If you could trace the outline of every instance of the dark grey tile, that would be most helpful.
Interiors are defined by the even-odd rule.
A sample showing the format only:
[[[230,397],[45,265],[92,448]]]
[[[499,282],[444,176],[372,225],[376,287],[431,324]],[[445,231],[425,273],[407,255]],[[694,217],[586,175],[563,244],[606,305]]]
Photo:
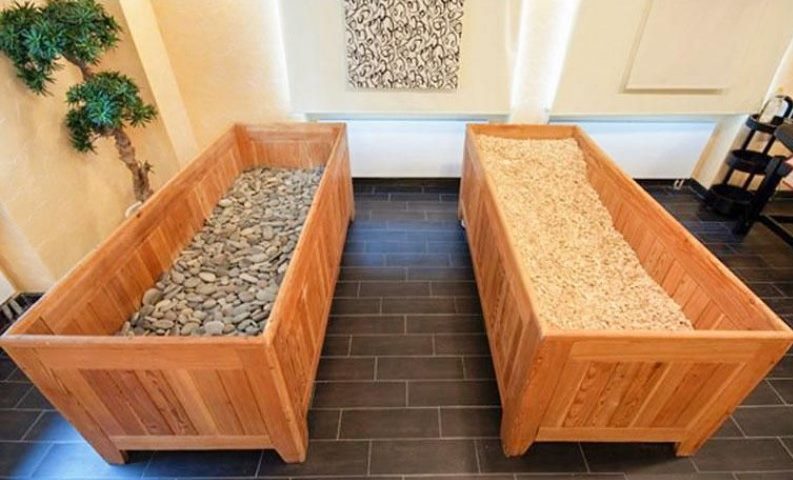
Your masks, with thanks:
[[[369,448],[368,442],[358,441],[314,441],[309,444],[306,462],[297,464],[287,464],[282,461],[275,451],[264,451],[258,475],[260,477],[291,477],[314,476],[342,476],[347,479],[351,476],[366,475],[367,471]]]
[[[430,286],[429,282],[366,282],[361,285],[359,296],[364,297],[397,297],[420,296],[430,296]]]
[[[350,352],[351,340],[351,336],[326,336],[323,341],[323,346],[321,355],[324,357],[339,356],[348,356]]]
[[[444,211],[451,211],[456,214],[458,207],[457,202],[438,202],[416,201],[407,201],[407,210],[421,210],[429,212]]]
[[[0,381],[7,379],[16,368],[16,366],[14,362],[8,358],[0,357]]]
[[[486,474],[479,475],[477,474],[457,474],[452,477],[447,475],[431,476],[427,476],[423,475],[419,477],[409,476],[403,477],[407,480],[449,480],[452,478],[455,480],[515,480],[513,475],[500,474],[502,475]],[[620,480],[625,480],[621,478]],[[568,476],[568,480],[570,480]]]
[[[365,251],[372,253],[425,253],[427,243],[424,241],[370,241],[365,243]]]
[[[481,316],[477,315],[461,315],[454,314],[450,315],[407,315],[407,329],[408,333],[475,333],[484,332],[484,325]]]
[[[465,378],[470,379],[495,379],[495,372],[493,366],[491,356],[479,356],[481,357],[466,356],[463,360],[465,374]]]
[[[0,408],[11,408],[15,406],[32,387],[30,383],[18,383],[6,382],[4,383],[0,383]]]
[[[349,241],[345,243],[343,251],[345,253],[361,253],[365,251],[366,243],[362,241]]]
[[[769,380],[770,384],[773,388],[781,397],[787,404],[793,404],[793,379],[782,379],[778,380]]]
[[[767,381],[761,381],[748,397],[743,401],[742,405],[774,405],[781,404],[782,400],[775,390],[770,385]]]
[[[449,268],[431,267],[408,267],[407,274],[409,280],[451,281],[474,281],[474,275],[471,267],[453,267]]]
[[[473,440],[389,440],[372,442],[371,463],[371,474],[440,474],[477,473],[477,464],[475,446]]]
[[[340,275],[339,280],[344,281],[357,281],[361,280],[374,281],[398,281],[405,280],[407,275],[407,270],[403,267],[345,267],[343,266],[340,271]]]
[[[472,281],[437,281],[431,283],[431,291],[433,296],[465,296],[476,297],[478,294],[476,283]]]
[[[377,378],[381,380],[452,379],[463,379],[463,366],[462,359],[458,357],[383,357],[377,359]]]
[[[405,314],[424,314],[433,313],[444,314],[455,313],[455,299],[450,297],[392,297],[383,299],[382,309],[383,313],[389,314],[394,314],[398,313]]]
[[[464,381],[411,381],[409,387],[409,405],[414,406],[496,406],[500,405],[498,390],[495,382],[489,381],[468,380]]]
[[[0,410],[0,440],[21,440],[30,427],[31,427],[42,412],[36,411],[6,410]]]
[[[759,436],[784,436],[789,435],[793,436],[793,406],[757,406],[753,407],[743,407],[739,408],[733,413],[733,417],[742,430],[748,437]]]
[[[84,443],[77,444],[54,444],[41,461],[33,474],[33,478],[72,479],[84,480],[88,479],[127,478],[140,478],[147,466],[151,457],[151,453],[143,452],[131,452],[128,463],[123,465],[112,465],[107,463],[88,445]]]
[[[363,252],[361,253],[344,253],[341,263],[342,267],[380,267],[385,265],[385,255],[378,253],[367,253]]]
[[[793,479],[793,470],[789,470],[782,472],[771,472],[749,473],[737,473],[734,477],[738,480],[789,480]]]
[[[374,358],[325,358],[320,360],[317,376],[317,380],[321,380],[325,381],[332,380],[374,380],[375,362]]]
[[[541,474],[529,474],[525,475],[517,475],[514,477],[518,480],[625,480],[625,476],[621,474],[610,475],[596,474],[549,474],[545,475]],[[664,479],[667,480],[675,480],[673,479]]]
[[[486,408],[441,408],[441,435],[444,437],[498,437],[500,430],[501,409],[488,407]]]
[[[429,355],[433,354],[432,337],[427,335],[371,335],[369,336],[354,336],[352,342],[352,355],[366,355],[373,356],[396,355]]]
[[[25,437],[25,440],[32,441],[67,442],[72,442],[81,443],[85,441],[76,429],[59,413],[55,411],[46,411],[41,415]]]
[[[19,368],[15,368],[11,373],[6,379],[7,382],[13,382],[30,383],[30,381],[24,372]]]
[[[419,409],[415,408],[405,409],[392,409],[343,410],[341,420],[341,438],[348,439],[366,439],[385,438],[389,439],[402,438],[428,438],[440,436],[438,410],[434,408]]]
[[[768,375],[769,378],[789,378],[793,379],[793,354],[788,354],[781,359]]]
[[[784,295],[780,289],[775,286],[775,284],[769,283],[750,282],[746,284],[755,294],[761,297],[775,297]]]
[[[481,315],[482,313],[480,302],[478,297],[455,297],[455,304],[456,312],[462,314],[470,314]]]
[[[693,473],[679,474],[631,474],[627,475],[627,480],[735,480],[731,473]]]
[[[458,240],[448,241],[427,241],[427,251],[430,253],[469,254],[468,245],[464,238]]]
[[[0,442],[0,477],[5,478],[26,478],[31,476],[53,444],[45,443],[7,442]]]
[[[594,472],[617,472],[621,471],[630,473],[657,474],[663,473],[672,474],[690,473],[695,472],[694,466],[689,458],[677,457],[671,444],[642,443],[583,443],[582,448],[590,469]]]
[[[334,294],[334,298],[347,297],[358,297],[359,282],[338,282],[335,289]]]
[[[413,210],[415,211],[399,210],[377,209],[369,212],[369,219],[375,221],[389,221],[393,220],[416,221],[422,221],[427,219],[425,211]]]
[[[369,314],[376,314],[381,312],[381,303],[380,299],[372,298],[337,298],[333,300],[331,310],[331,315]]]
[[[533,444],[524,455],[509,458],[504,455],[500,439],[485,439],[476,441],[479,460],[482,472],[502,473],[506,472],[525,473],[535,472],[539,473],[548,472],[560,473],[565,472],[586,472],[587,468],[577,443],[563,443],[543,442]]]
[[[713,438],[740,438],[744,436],[735,422],[731,417],[728,417],[717,431],[714,433]]]
[[[778,439],[710,439],[692,459],[699,470],[704,472],[711,471],[756,471],[793,470],[793,459]]]
[[[318,410],[314,409],[309,411],[308,417],[309,433],[309,438],[314,439],[337,439],[341,410]]]
[[[472,355],[489,355],[489,346],[486,334],[439,334],[435,336],[435,342],[436,354],[444,355],[449,354]]]
[[[390,253],[386,255],[386,265],[391,266],[421,266],[425,267],[438,266],[450,266],[450,258],[448,254],[440,254],[436,253],[432,254],[418,253]]]
[[[779,315],[793,314],[793,298],[767,298],[763,300],[767,303],[766,304]]]
[[[405,321],[404,316],[399,315],[377,316],[369,316],[353,315],[351,316],[334,316],[330,317],[326,335],[364,334],[392,334],[405,332]]]
[[[313,408],[345,408],[368,407],[401,407],[406,406],[406,386],[404,382],[384,382],[337,382],[327,383],[323,382],[316,384],[313,404]]]
[[[391,201],[386,199],[363,199],[361,200],[356,200],[356,212],[365,211],[385,210],[390,211],[402,211],[407,210],[408,202]]]

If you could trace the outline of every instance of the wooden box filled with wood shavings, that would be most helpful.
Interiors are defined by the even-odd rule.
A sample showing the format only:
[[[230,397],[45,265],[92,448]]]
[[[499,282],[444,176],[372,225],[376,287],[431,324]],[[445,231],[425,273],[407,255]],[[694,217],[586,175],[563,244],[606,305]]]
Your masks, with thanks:
[[[607,156],[580,128],[573,126],[469,125],[467,129],[459,213],[465,224],[503,408],[501,434],[505,454],[521,455],[536,441],[675,442],[678,456],[694,454],[793,344],[793,332],[766,305]]]

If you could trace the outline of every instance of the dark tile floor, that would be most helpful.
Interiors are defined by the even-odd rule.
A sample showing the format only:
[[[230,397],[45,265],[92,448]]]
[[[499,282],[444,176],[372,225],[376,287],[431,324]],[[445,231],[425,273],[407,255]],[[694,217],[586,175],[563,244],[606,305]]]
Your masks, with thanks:
[[[793,480],[793,356],[787,356],[713,439],[693,458],[675,458],[669,445],[544,443],[534,445],[527,455],[514,459],[503,458],[498,438],[499,404],[465,239],[456,218],[457,184],[449,181],[357,181],[356,188],[358,218],[351,228],[319,372],[311,415],[311,443],[308,461],[301,465],[284,465],[273,452],[138,452],[127,467],[108,467],[24,378],[9,359],[0,357],[0,477],[53,478],[251,478],[255,477],[390,478],[540,479],[661,480]],[[793,250],[759,225],[744,239],[731,236],[728,223],[702,209],[692,190],[676,192],[665,186],[647,186],[649,191],[732,268],[787,321],[793,322]],[[793,202],[776,202],[772,208],[793,211]]]

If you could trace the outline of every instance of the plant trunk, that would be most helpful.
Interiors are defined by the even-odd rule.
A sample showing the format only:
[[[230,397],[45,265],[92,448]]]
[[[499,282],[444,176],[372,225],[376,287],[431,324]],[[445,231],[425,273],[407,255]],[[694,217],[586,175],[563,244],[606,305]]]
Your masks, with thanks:
[[[131,172],[133,180],[133,187],[135,198],[142,203],[153,193],[150,184],[148,174],[151,169],[151,165],[147,162],[143,161],[138,161],[135,157],[135,150],[128,136],[124,130],[120,128],[115,128],[110,133],[114,138],[116,147],[119,153],[119,158]]]
[[[133,189],[136,200],[142,203],[151,196],[153,192],[150,185],[149,174],[151,170],[151,165],[145,161],[138,161],[136,158],[135,150],[129,137],[123,129],[120,127],[104,133],[104,135],[113,137],[120,159],[131,172],[133,181]],[[87,80],[93,77],[94,73],[90,66],[86,63],[65,55],[65,59],[79,68],[84,80]]]

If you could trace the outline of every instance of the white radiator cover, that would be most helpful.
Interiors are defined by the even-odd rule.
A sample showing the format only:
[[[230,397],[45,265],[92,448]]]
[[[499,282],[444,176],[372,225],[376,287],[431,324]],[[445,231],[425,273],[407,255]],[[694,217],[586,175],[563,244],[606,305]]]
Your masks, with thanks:
[[[347,123],[352,175],[356,177],[460,177],[466,123],[483,120],[463,119],[456,120],[422,119],[388,120],[373,119],[339,119]],[[585,129],[604,150],[633,178],[655,179],[690,178],[716,124],[712,121],[575,121],[554,120],[550,123],[563,124],[576,123]]]
[[[566,124],[575,123],[582,127],[615,162],[633,178],[650,179],[667,179],[690,178],[711,135],[715,126],[714,121],[571,121],[555,120],[550,123]]]

